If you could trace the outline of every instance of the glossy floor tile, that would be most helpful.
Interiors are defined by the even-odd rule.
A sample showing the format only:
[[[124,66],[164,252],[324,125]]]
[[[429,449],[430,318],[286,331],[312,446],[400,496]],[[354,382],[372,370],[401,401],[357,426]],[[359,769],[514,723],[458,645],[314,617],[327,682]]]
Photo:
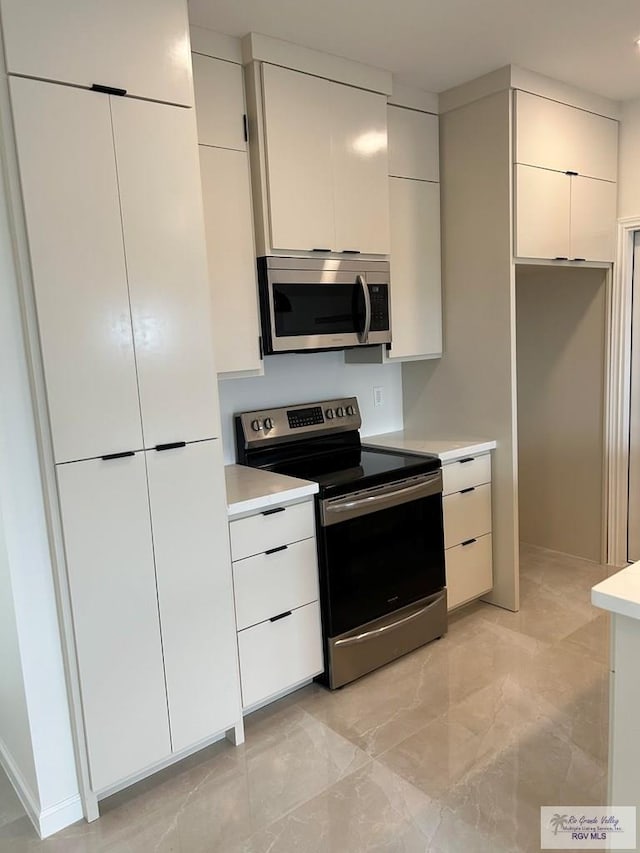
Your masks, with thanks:
[[[4,778],[0,778],[0,853],[47,851],[54,853],[212,853],[255,853],[387,851],[501,853],[539,850],[539,809],[540,805],[604,803],[606,796],[608,685],[608,616],[590,605],[590,587],[606,576],[606,569],[581,560],[523,545],[521,565],[522,607],[516,614],[480,602],[453,615],[447,636],[333,694],[314,684],[246,718],[246,745],[236,749],[224,741],[102,803],[102,818],[91,825],[82,822],[41,843]]]

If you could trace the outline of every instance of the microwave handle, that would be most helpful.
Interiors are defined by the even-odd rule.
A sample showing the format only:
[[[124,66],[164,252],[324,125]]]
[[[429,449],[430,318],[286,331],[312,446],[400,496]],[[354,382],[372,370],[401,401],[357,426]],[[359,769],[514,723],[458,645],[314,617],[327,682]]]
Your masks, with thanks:
[[[359,284],[362,290],[365,306],[365,321],[364,328],[361,334],[359,334],[359,340],[362,345],[367,343],[371,325],[371,305],[370,296],[365,274],[358,274],[356,278],[356,283]]]

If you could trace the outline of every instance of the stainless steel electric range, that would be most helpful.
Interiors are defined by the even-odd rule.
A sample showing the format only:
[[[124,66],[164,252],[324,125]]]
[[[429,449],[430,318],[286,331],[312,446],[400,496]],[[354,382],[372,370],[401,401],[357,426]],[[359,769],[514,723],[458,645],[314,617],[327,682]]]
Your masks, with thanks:
[[[321,680],[332,689],[340,686],[446,633],[447,625],[442,504],[442,479],[439,458],[363,447],[360,436],[361,419],[356,397],[242,413],[235,417],[237,459],[239,463],[318,482],[319,488],[316,503],[319,570],[326,670]]]

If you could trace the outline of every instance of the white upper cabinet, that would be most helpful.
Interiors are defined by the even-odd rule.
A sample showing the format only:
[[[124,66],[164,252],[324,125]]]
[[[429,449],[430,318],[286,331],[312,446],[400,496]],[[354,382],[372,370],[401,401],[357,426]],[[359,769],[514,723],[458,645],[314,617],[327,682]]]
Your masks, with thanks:
[[[387,353],[388,359],[396,359],[439,356],[442,352],[441,258],[440,229],[440,184],[397,178],[389,178],[391,229],[391,310],[393,338],[391,348]]]
[[[596,180],[580,176],[571,176],[571,229],[570,256],[577,259],[587,259],[597,261],[613,262],[615,258],[615,246],[617,203],[617,184],[606,181]]]
[[[264,63],[262,68],[264,119],[271,247],[276,250],[298,249],[304,251],[335,248],[335,223],[331,150],[332,84],[326,80]]]
[[[617,178],[617,160],[618,122],[593,113],[522,91],[516,91],[516,124],[515,157],[517,163],[532,165],[563,172],[572,171],[585,176],[616,182]]]
[[[248,151],[244,135],[245,104],[242,67],[238,65],[209,57],[194,54],[194,77],[206,243],[210,293],[213,305],[215,361],[218,374],[262,373],[262,363],[259,344],[260,335],[256,270],[256,258]]]
[[[244,92],[242,66],[233,63],[198,54],[193,54],[193,72],[199,144],[243,151],[247,148],[244,125]]]
[[[616,208],[618,122],[593,113],[522,91],[515,92],[515,156],[514,191],[515,195],[514,252],[517,257],[606,262],[613,261]]]
[[[570,259],[570,222],[571,182],[569,177],[563,173],[518,164],[515,168],[515,252],[517,256],[531,258]]]
[[[92,786],[97,792],[169,756],[171,752],[151,528],[144,453],[138,453],[130,457],[105,461],[98,459],[57,466],[57,472],[74,629]]]
[[[331,84],[332,117],[331,155],[332,161],[335,222],[335,251],[351,251],[370,254],[389,254],[389,212],[387,174],[388,170],[386,100],[384,96],[343,85]]]
[[[145,447],[180,441],[194,441],[214,437],[219,431],[216,380],[213,352],[212,310],[208,287],[195,118],[193,111],[125,98],[112,98],[113,124],[127,266]]]
[[[178,751],[233,726],[241,716],[236,637],[228,528],[221,442],[215,439],[164,451],[147,450],[149,490],[167,692],[173,752]]]
[[[113,143],[109,100],[108,96],[21,78],[10,79],[12,107],[18,144],[19,167],[29,240],[30,258],[37,308],[55,460],[63,462],[142,448],[142,435]]]
[[[209,259],[209,279],[214,312],[215,354],[216,367],[219,374],[250,371],[257,372],[263,369],[258,340],[260,335],[256,275],[256,264],[248,162],[246,153],[228,149],[200,146],[200,158],[207,251]]]
[[[126,90],[128,94],[160,101],[191,106],[193,102],[187,8],[184,0],[57,0],[0,0],[0,6],[8,72],[91,88],[94,84]]]
[[[348,251],[375,254],[389,254],[387,159],[386,97],[266,63],[262,67],[262,98],[265,147],[263,162],[266,173],[265,217],[269,224],[269,242],[271,250],[313,250]]]
[[[437,116],[411,109],[389,105],[388,110],[389,176],[416,179],[435,182],[439,182],[439,125]]]

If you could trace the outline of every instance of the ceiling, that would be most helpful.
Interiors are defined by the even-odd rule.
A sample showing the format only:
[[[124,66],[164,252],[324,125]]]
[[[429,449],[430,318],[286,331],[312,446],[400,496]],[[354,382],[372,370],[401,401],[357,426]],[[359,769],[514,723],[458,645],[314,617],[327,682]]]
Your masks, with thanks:
[[[619,101],[640,96],[640,51],[633,42],[640,36],[640,3],[636,0],[315,0],[189,0],[191,23],[235,36],[258,32],[392,71],[403,82],[437,93],[507,64],[515,64]]]

